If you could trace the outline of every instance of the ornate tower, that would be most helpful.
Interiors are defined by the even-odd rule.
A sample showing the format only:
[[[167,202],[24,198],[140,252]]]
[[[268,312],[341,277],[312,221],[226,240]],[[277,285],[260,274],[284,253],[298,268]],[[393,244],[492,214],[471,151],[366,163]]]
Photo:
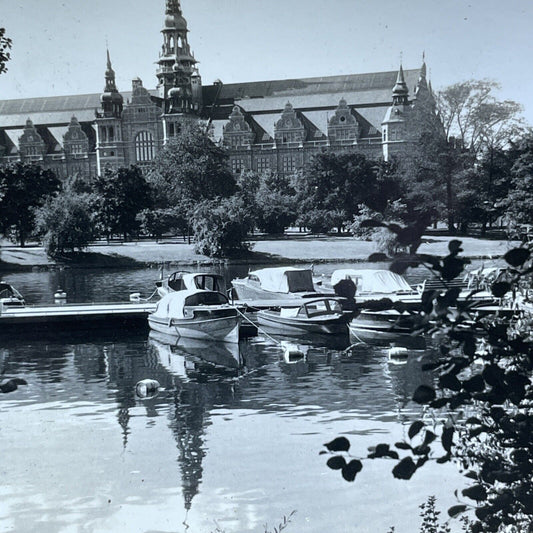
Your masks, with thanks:
[[[117,168],[126,164],[125,158],[122,125],[123,99],[116,86],[115,79],[115,73],[112,67],[109,52],[107,49],[107,67],[105,73],[105,86],[104,91],[100,98],[101,106],[101,110],[97,112],[96,116],[97,132],[97,142],[96,146],[97,160],[97,172],[100,174],[105,166],[109,166]]]
[[[407,138],[407,133],[406,123],[409,119],[411,108],[409,101],[409,92],[405,79],[402,64],[400,66],[396,82],[392,90],[392,105],[388,110],[382,123],[382,134],[383,154],[384,160],[389,160],[391,155],[400,151],[405,145]]]
[[[165,141],[179,130],[179,123],[185,115],[191,117],[198,116],[202,108],[201,79],[196,66],[197,62],[190,50],[187,37],[187,23],[183,15],[179,0],[166,0],[166,14],[163,28],[161,31],[163,35],[163,43],[158,62],[157,74],[159,95],[163,102],[163,111],[165,134]]]

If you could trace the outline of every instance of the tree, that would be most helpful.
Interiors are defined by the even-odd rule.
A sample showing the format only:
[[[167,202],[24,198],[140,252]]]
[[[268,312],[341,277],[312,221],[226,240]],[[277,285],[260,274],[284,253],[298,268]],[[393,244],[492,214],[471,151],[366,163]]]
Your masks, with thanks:
[[[0,28],[0,74],[5,73],[7,70],[6,64],[10,59],[10,51],[12,47],[12,40],[5,36],[5,28]]]
[[[138,228],[137,214],[143,209],[152,206],[151,190],[140,168],[136,166],[128,168],[123,167],[116,170],[107,168],[103,175],[95,179],[94,187],[96,200],[94,205],[99,226],[108,239],[114,234],[122,234],[125,241],[128,236],[137,232]]]
[[[531,333],[533,317],[529,304],[520,299],[532,288],[532,250],[521,246],[506,252],[504,259],[508,266],[490,285],[493,297],[510,299],[509,310],[519,308],[522,312],[489,314],[478,313],[471,299],[459,300],[459,290],[453,287],[442,290],[427,290],[422,296],[422,310],[418,316],[420,331],[434,332],[439,343],[436,353],[423,359],[422,370],[435,372],[433,385],[420,385],[413,394],[413,401],[429,408],[428,416],[410,423],[405,440],[393,444],[381,443],[372,448],[365,458],[355,458],[347,437],[338,437],[325,445],[331,456],[326,463],[329,467],[340,471],[346,481],[354,481],[363,468],[363,460],[385,458],[394,460],[393,477],[407,481],[430,460],[439,463],[455,461],[469,481],[469,486],[461,491],[458,504],[448,510],[449,517],[456,517],[468,510],[474,514],[475,520],[465,522],[466,530],[472,533],[485,533],[509,531],[532,531],[533,525],[533,384],[531,377],[533,370],[533,340]],[[461,241],[450,240],[448,256],[440,257],[415,253],[418,240],[413,229],[389,225],[399,240],[411,241],[411,253],[397,258],[390,265],[391,270],[401,274],[410,266],[424,266],[438,275],[445,286],[461,275],[468,260],[461,256]],[[431,409],[440,410],[432,414]]]
[[[43,170],[40,166],[26,164],[19,162],[0,170],[0,226],[4,234],[7,235],[14,231],[14,236],[21,246],[25,245],[27,237],[35,229],[35,220],[34,209],[43,205],[47,197],[59,190],[61,182],[51,170]]]
[[[256,222],[259,229],[270,234],[281,234],[290,225],[296,221],[296,208],[295,193],[291,186],[289,177],[267,172],[259,175],[259,186],[255,195],[255,201],[254,203],[257,208],[256,217]]]
[[[511,168],[512,188],[505,203],[514,221],[520,224],[533,224],[533,133],[529,133],[522,141],[518,147],[518,151],[515,163]]]
[[[55,259],[63,257],[67,254],[82,250],[88,246],[93,239],[97,237],[92,206],[91,194],[77,192],[74,182],[67,181],[60,192],[56,196],[48,198],[44,204],[36,212],[36,224],[38,233],[43,237],[43,244],[48,255]]]
[[[500,88],[499,84],[491,80],[469,80],[449,86],[437,95],[437,105],[439,114],[445,130],[446,138],[453,136],[459,140],[461,145],[476,155],[488,149],[502,147],[522,131],[522,122],[519,116],[522,108],[518,103],[508,100],[498,101],[492,92]]]
[[[314,157],[308,168],[302,173],[295,175],[293,183],[299,208],[300,223],[306,218],[311,211],[317,212],[330,212],[335,219],[334,223],[340,229],[344,222],[351,220],[352,216],[357,213],[358,205],[363,203],[371,207],[382,206],[387,198],[387,193],[379,188],[375,162],[367,159],[363,154],[338,154],[331,152],[325,152]],[[343,214],[339,221],[339,212]]]
[[[168,142],[159,153],[154,163],[154,168],[148,175],[148,179],[154,190],[155,207],[170,207],[183,204],[188,209],[195,207],[197,203],[203,200],[211,200],[218,197],[230,197],[236,190],[235,179],[229,170],[226,152],[212,142],[199,125],[193,124],[183,124],[179,133]]]
[[[252,227],[252,222],[247,209],[242,199],[238,197],[231,197],[218,200],[206,200],[200,203],[193,212],[192,221],[194,234],[196,241],[195,248],[196,252],[212,257],[228,257],[246,251],[249,247],[245,240]]]

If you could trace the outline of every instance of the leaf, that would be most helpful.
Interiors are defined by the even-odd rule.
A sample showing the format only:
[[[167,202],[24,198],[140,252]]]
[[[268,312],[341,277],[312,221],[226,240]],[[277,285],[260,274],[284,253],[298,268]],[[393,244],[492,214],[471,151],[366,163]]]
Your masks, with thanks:
[[[448,515],[453,518],[455,518],[462,513],[466,511],[467,507],[466,505],[463,504],[459,505],[453,506],[448,509]]]
[[[346,464],[344,457],[340,456],[334,456],[329,459],[326,464],[330,468],[334,470],[339,470],[343,468]]]
[[[508,251],[503,257],[506,262],[510,265],[514,267],[518,267],[522,265],[529,259],[530,255],[530,251],[524,248],[515,248]]]
[[[453,444],[453,440],[454,428],[452,427],[445,427],[443,430],[441,438],[442,445],[445,450],[449,453],[451,452],[451,448]]]
[[[415,391],[413,395],[413,401],[420,404],[426,404],[436,399],[436,394],[433,388],[426,385],[420,385]]]
[[[350,447],[350,443],[348,439],[344,437],[339,437],[328,443],[324,444],[329,451],[337,452],[340,451],[348,451]]]
[[[406,457],[400,461],[394,468],[392,472],[395,478],[407,480],[410,479],[417,469],[416,465],[411,457]]]
[[[449,242],[448,247],[449,250],[451,254],[457,254],[462,251],[463,251],[461,247],[462,243],[462,241],[457,240],[453,240]]]
[[[482,485],[474,485],[463,490],[462,493],[465,496],[471,499],[478,501],[484,501],[487,497],[487,493],[485,489]]]
[[[374,253],[369,256],[368,259],[369,262],[384,262],[389,260],[389,258],[385,253],[377,252],[379,253]]]
[[[466,391],[471,393],[474,392],[482,392],[485,388],[485,382],[483,378],[480,374],[477,374],[468,380],[463,382],[463,387]]]
[[[387,227],[387,224],[384,223],[380,221],[372,219],[366,219],[361,222],[360,225],[361,228],[370,228]]]
[[[408,443],[401,441],[403,442],[399,442],[395,443],[395,446],[399,449],[406,450],[410,450],[413,448]]]
[[[355,459],[352,460],[342,468],[342,475],[345,480],[350,482],[354,481],[355,478],[358,472],[362,471],[362,465],[361,461]]]
[[[439,385],[444,388],[457,392],[461,390],[462,385],[460,381],[458,380],[456,376],[450,373],[447,373],[440,376],[439,381]]]
[[[436,462],[439,464],[443,464],[451,460],[451,456],[448,452],[447,454],[443,456],[436,459]]]
[[[409,428],[408,433],[409,438],[411,439],[418,434],[420,430],[424,427],[424,423],[421,421],[416,420],[418,421],[413,422]]]
[[[431,431],[427,430],[426,430],[423,443],[424,445],[428,445],[432,443],[436,438],[437,437],[436,434]]]
[[[493,284],[492,283],[491,290],[492,293],[495,297],[499,298],[503,297],[507,292],[511,290],[511,284],[508,282],[497,282]]]

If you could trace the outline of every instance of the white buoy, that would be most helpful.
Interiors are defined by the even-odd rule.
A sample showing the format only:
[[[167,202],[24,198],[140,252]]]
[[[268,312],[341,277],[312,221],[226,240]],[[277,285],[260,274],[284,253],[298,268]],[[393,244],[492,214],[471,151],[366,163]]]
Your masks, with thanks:
[[[283,355],[286,363],[293,363],[303,359],[305,356],[304,352],[298,345],[286,342],[282,342],[281,345],[284,351]]]
[[[399,361],[397,360],[401,360],[403,361],[407,359],[409,354],[408,355],[408,351],[406,347],[394,346],[396,347],[393,347],[389,348],[388,353],[389,359]]]
[[[141,398],[151,398],[155,397],[158,393],[160,389],[160,384],[157,380],[151,379],[145,379],[140,381],[136,384],[135,389],[137,396]]]
[[[129,296],[129,300],[132,302],[139,302],[141,298],[141,294],[138,292],[134,292],[136,293],[131,293]]]
[[[58,289],[54,294],[54,303],[59,304],[65,304],[66,302],[67,296],[66,292],[61,289]]]

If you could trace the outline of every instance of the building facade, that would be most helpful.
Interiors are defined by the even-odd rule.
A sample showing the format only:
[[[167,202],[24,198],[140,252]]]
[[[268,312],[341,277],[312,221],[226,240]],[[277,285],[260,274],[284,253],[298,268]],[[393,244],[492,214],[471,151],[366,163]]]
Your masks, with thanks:
[[[350,152],[357,151],[376,159],[401,155],[420,135],[419,118],[421,114],[435,115],[434,99],[427,79],[425,62],[417,69],[351,75],[227,84],[217,81],[211,85],[204,86],[188,41],[188,29],[179,0],[167,0],[162,31],[162,44],[156,69],[157,87],[153,90],[146,89],[139,78],[132,79],[131,91],[120,92],[115,83],[115,74],[108,51],[104,93],[0,101],[0,164],[21,161],[33,162],[53,170],[62,178],[73,174],[98,175],[107,167],[115,168],[132,165],[148,166],[166,142],[180,131],[181,125],[188,121],[202,122],[212,139],[227,149],[232,172],[237,174],[244,170],[271,171],[287,174],[303,167],[315,155],[323,151]]]

